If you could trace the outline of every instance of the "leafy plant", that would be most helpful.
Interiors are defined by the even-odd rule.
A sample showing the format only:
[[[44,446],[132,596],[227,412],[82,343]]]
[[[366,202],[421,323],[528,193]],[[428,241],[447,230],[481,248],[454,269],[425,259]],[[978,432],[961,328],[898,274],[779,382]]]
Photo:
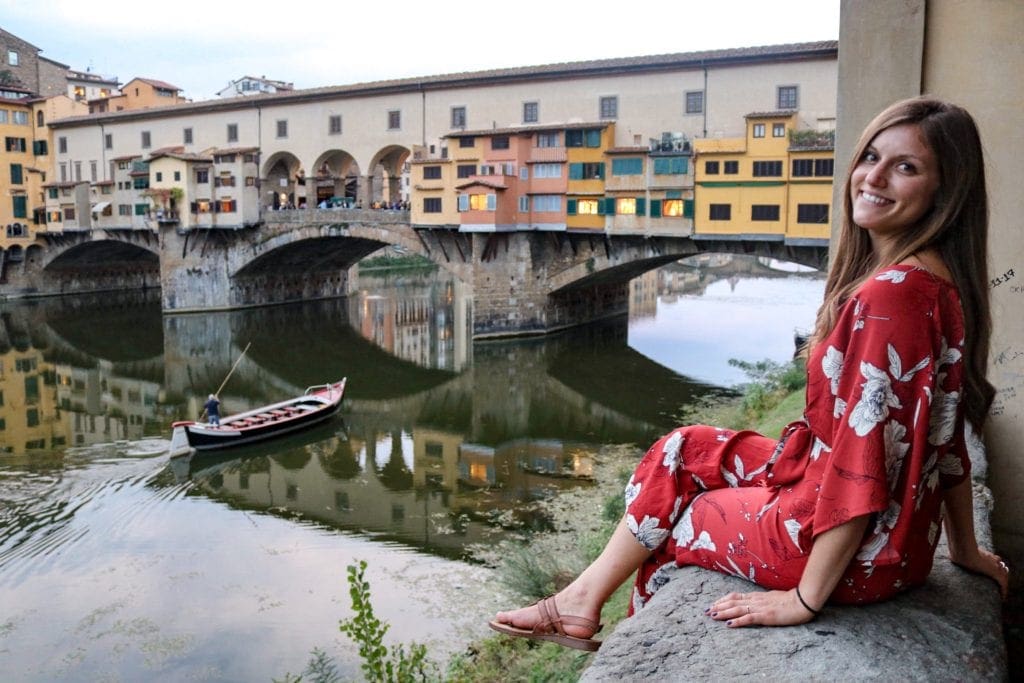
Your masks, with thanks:
[[[427,681],[430,675],[436,673],[436,666],[427,659],[425,645],[412,643],[407,653],[403,644],[394,646],[389,650],[382,642],[391,625],[377,619],[372,608],[369,583],[364,577],[367,564],[362,559],[358,565],[348,565],[347,576],[354,617],[339,622],[339,630],[358,645],[360,657],[363,661],[361,667],[367,679],[376,682],[388,682]]]

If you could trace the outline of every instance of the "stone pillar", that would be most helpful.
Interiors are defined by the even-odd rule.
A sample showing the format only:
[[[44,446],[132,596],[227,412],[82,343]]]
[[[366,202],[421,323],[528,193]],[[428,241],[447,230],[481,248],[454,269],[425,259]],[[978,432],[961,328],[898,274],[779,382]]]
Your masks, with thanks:
[[[359,181],[357,187],[357,206],[360,201],[363,208],[368,209],[373,201],[373,175],[366,175],[364,176],[359,176]]]
[[[229,298],[229,285],[228,260],[219,246],[214,248],[214,255],[196,241],[211,239],[210,231],[178,231],[177,226],[165,224],[160,226],[160,278],[162,311],[167,312],[179,312],[226,309],[232,307]]]

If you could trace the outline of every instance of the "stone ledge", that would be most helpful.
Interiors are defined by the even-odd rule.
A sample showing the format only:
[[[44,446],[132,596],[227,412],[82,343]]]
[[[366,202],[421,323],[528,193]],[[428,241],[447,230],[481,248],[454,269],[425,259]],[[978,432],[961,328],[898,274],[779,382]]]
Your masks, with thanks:
[[[827,606],[823,614],[811,623],[794,627],[729,629],[703,615],[703,611],[714,599],[731,591],[751,591],[750,582],[694,567],[680,568],[639,614],[618,624],[582,676],[581,681],[704,680],[726,681],[739,679],[804,680],[1003,681],[1009,676],[1001,620],[1001,602],[995,585],[990,579],[969,574],[950,563],[944,540],[937,550],[935,565],[926,584],[888,602],[866,606]],[[975,483],[975,521],[979,543],[991,548],[989,516],[991,495],[988,489]]]

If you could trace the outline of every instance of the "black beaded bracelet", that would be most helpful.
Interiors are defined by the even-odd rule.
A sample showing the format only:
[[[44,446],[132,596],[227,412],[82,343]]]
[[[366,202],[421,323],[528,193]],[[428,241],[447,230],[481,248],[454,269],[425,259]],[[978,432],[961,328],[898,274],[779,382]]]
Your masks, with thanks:
[[[795,588],[798,599],[803,606],[816,617],[820,614],[820,610],[816,610],[810,607],[802,597],[798,586]]]

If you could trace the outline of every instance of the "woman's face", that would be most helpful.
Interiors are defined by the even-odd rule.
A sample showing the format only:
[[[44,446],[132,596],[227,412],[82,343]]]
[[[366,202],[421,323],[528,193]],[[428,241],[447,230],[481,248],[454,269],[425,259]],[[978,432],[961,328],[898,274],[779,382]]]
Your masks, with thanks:
[[[914,124],[900,124],[876,134],[851,174],[851,197],[854,223],[869,231],[873,242],[884,241],[915,225],[932,208],[940,180],[938,162],[932,150],[925,142],[918,126]]]

